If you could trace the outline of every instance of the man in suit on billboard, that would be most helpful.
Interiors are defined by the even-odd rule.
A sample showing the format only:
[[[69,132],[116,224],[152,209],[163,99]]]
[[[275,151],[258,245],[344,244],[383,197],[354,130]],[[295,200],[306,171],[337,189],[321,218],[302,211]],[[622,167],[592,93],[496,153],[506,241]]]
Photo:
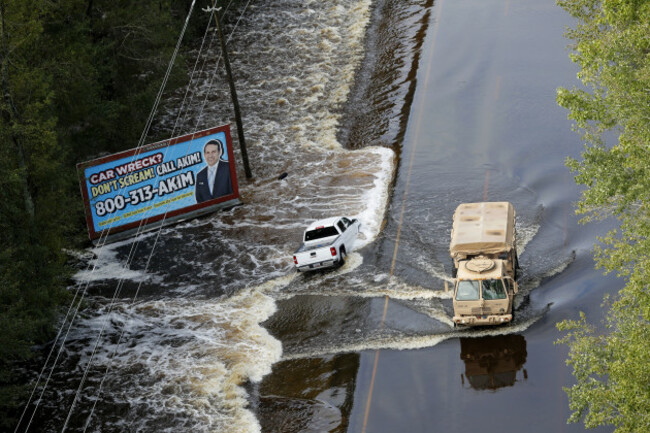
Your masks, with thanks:
[[[197,173],[195,192],[196,203],[199,203],[232,194],[232,187],[229,162],[221,159],[225,152],[225,148],[222,142],[217,139],[210,139],[204,146],[203,155],[207,165]]]

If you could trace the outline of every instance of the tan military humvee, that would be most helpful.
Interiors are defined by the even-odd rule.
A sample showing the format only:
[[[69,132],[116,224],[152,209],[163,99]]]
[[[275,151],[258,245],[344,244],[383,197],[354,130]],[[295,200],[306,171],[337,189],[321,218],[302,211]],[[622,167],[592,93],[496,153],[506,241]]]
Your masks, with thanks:
[[[455,283],[453,300],[454,314],[453,321],[455,325],[495,325],[512,321],[514,296],[518,289],[516,281],[517,255],[515,243],[515,210],[510,202],[482,202],[461,204],[454,213],[450,247],[450,254],[453,259]]]

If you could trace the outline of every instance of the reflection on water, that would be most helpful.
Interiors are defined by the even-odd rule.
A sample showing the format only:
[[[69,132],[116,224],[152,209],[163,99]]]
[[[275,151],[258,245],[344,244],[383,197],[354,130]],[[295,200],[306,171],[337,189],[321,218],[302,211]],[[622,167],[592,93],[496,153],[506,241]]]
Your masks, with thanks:
[[[492,336],[480,338],[460,338],[461,351],[460,356],[465,365],[465,374],[461,376],[462,384],[468,383],[471,388],[478,390],[495,390],[503,387],[514,386],[517,380],[517,373],[525,364],[527,355],[525,338],[520,335],[510,335]],[[523,379],[527,380],[527,371],[523,368]]]
[[[291,433],[321,432],[325,431],[333,433],[346,432],[353,403],[354,392],[359,365],[360,354],[345,354],[299,360],[284,361],[278,364],[273,373],[266,377],[259,389],[260,396],[257,413],[262,425],[262,431],[270,433],[274,432]]]

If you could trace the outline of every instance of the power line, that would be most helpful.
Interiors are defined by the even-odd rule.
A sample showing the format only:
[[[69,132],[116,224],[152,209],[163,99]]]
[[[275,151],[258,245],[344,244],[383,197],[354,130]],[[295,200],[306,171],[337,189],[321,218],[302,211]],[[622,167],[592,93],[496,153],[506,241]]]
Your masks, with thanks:
[[[176,46],[163,81],[136,149],[141,148],[151,126],[152,121],[157,110],[165,87],[177,55],[196,1],[194,0],[185,21],[184,26]],[[36,382],[15,429],[14,432],[17,432],[25,416],[40,382],[52,356],[74,306],[80,291],[82,284],[77,284],[77,289],[59,329],[43,367],[40,372]],[[60,344],[57,354],[36,404],[25,430],[26,433],[29,429],[40,404],[44,393],[48,385],[75,319],[78,313],[90,283],[90,279],[85,285],[71,319],[66,332]],[[112,225],[112,223],[107,229],[103,230],[97,243],[100,249],[91,271],[91,276],[95,271]],[[112,308],[112,304],[119,293],[123,284],[122,278],[116,289],[110,308]],[[128,265],[133,256],[133,244],[126,264]],[[70,413],[66,422],[66,426],[70,416]],[[91,267],[89,263],[87,270]],[[132,159],[136,157],[135,154]]]
[[[136,149],[140,149],[143,145],[156,113],[165,87],[187,26],[188,21],[194,7],[195,1],[194,1],[188,15],[181,35],[178,42],[159,91],[143,132]],[[43,387],[41,394],[25,432],[29,428],[47,387],[53,371],[57,363],[74,321],[78,313],[90,282],[90,279],[86,284],[71,320],[47,379]],[[52,348],[38,379],[16,429],[17,431],[31,401],[49,361],[75,303],[75,300],[82,285],[78,285],[75,297],[71,303],[65,318],[60,328]],[[63,428],[63,432],[67,427],[69,420],[82,389],[105,327],[105,322],[99,335],[94,348],[83,377],[72,404]],[[96,261],[91,271],[91,276],[95,271],[104,247],[107,241],[107,237],[113,225],[103,231],[97,244],[99,248]],[[136,233],[136,238],[131,247],[125,266],[129,265],[134,256],[135,247],[139,242],[137,236],[141,234],[141,230],[143,226],[142,221]],[[124,279],[122,278],[117,286],[112,299],[109,305],[109,314],[123,286]],[[146,264],[145,269],[148,269],[156,245],[162,228],[162,223],[158,230],[157,236]],[[229,36],[228,41],[231,39],[246,10],[250,4],[249,0],[234,28]],[[174,132],[181,116],[183,106],[188,97],[186,91],[174,128]],[[202,116],[207,100],[207,95],[201,108],[197,122],[197,127]],[[134,304],[141,287],[142,281],[141,281],[135,294],[133,300],[132,305]],[[217,69],[215,66],[215,71],[210,82],[210,90],[212,87],[214,78]],[[102,379],[102,385],[110,367],[110,364]],[[124,327],[119,339],[121,340],[124,334]],[[91,413],[86,424],[88,426],[92,412]],[[227,11],[232,3],[231,1],[225,11]],[[205,34],[202,43],[202,48],[205,41]],[[220,57],[217,61],[217,68],[219,63]],[[97,399],[93,407],[93,412],[95,407]],[[166,217],[166,213],[164,214],[163,221]],[[196,62],[193,72],[196,70]],[[190,111],[188,107],[186,114]],[[205,66],[205,61],[203,65],[202,70]],[[193,101],[194,95],[191,96]],[[200,55],[200,50],[197,62]]]
[[[143,131],[138,147],[141,148],[151,126],[152,121],[161,99],[172,69],[179,51],[183,39],[192,13],[197,0],[193,0],[188,13],[186,17],[184,25],[169,63],[168,68],[162,83],[155,102],[150,114],[148,121]],[[65,431],[82,390],[97,349],[107,321],[107,319],[101,329],[97,339],[90,358],[87,365],[74,398],[71,404],[68,414],[61,431]],[[111,300],[110,308],[112,311],[112,306],[116,296]],[[150,259],[153,252],[155,243],[151,250]],[[159,234],[162,228],[162,223],[157,233]],[[134,251],[133,245],[137,243],[134,240],[131,251]],[[143,218],[140,225],[142,227]],[[116,290],[115,296],[119,292]],[[118,288],[121,290],[121,286]]]
[[[109,359],[109,362],[103,374],[91,409],[84,426],[84,433],[90,424],[91,419],[93,415],[98,401],[101,394],[104,382],[111,368],[112,361],[119,348],[126,329],[127,322],[126,320],[123,327],[114,350]],[[202,52],[210,25],[210,19],[208,22],[190,78],[190,84],[194,78],[199,61]],[[174,132],[179,124],[179,120],[183,111],[186,99],[192,85],[188,85],[177,117],[173,128],[172,137],[176,134]],[[188,108],[185,112],[185,119],[187,119],[187,114],[194,98],[194,94],[192,94]],[[200,70],[202,74],[207,62],[207,55]],[[133,299],[132,307],[137,296],[137,292]],[[215,36],[214,35],[209,45],[210,47]],[[162,224],[158,231],[162,230]],[[151,253],[153,255],[153,247]],[[166,212],[163,219],[166,217]],[[138,286],[138,292],[140,287]]]
[[[94,412],[99,395],[104,382],[107,375],[110,370],[112,360],[120,345],[125,332],[128,321],[125,321],[125,323],[120,334],[115,350],[111,356],[111,360],[104,373],[97,393],[97,397],[94,401],[93,406],[85,424],[84,430],[85,432],[90,423],[90,420]],[[206,97],[200,111],[195,128],[196,130],[203,114],[207,99],[207,95],[209,94],[209,89],[211,89],[214,78],[215,77],[220,58],[219,58],[216,65],[215,70],[213,73],[208,92],[206,92]],[[145,272],[149,267],[149,265],[153,256],[154,251],[160,236],[162,229],[162,223],[157,232],[155,240],[145,266]],[[99,344],[99,340],[104,329],[104,326],[103,326],[94,348],[93,353],[84,373],[84,377],[81,382],[84,382],[93,359],[94,355]],[[233,35],[243,15],[247,9],[250,4],[250,0],[249,0],[240,17],[232,31],[230,35],[229,40]],[[131,307],[133,307],[139,293],[142,284],[141,280],[137,288],[132,300]],[[206,35],[205,34],[202,43],[192,75],[193,76],[196,69],[196,65],[200,56],[205,39]],[[76,394],[75,401],[82,388],[82,384],[81,383]],[[112,311],[112,304],[115,300],[115,296],[111,302],[109,312]],[[163,223],[166,216],[169,205],[168,205],[165,213],[163,216]],[[178,123],[178,119],[180,118],[180,111],[178,116],[177,121],[174,127],[174,131]],[[183,103],[183,106],[187,96],[187,91],[186,91]],[[72,411],[73,407],[72,406],[68,416],[68,420]],[[232,0],[231,0],[226,11],[230,6],[232,4]],[[186,154],[189,150],[189,143],[188,148]],[[180,110],[182,112],[182,105]],[[131,258],[130,256],[128,262]],[[208,27],[209,29],[209,22]],[[207,28],[206,33],[207,35]],[[189,86],[188,89],[189,92]],[[73,404],[74,407],[74,401]],[[67,425],[67,419],[66,422]],[[65,431],[65,425],[64,428]]]

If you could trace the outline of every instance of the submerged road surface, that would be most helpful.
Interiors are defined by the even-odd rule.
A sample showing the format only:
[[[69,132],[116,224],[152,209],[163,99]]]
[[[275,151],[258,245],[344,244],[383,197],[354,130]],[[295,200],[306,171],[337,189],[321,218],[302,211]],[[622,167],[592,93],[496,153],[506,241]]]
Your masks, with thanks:
[[[284,358],[261,383],[259,416],[265,431],[446,432],[482,431],[573,432],[584,431],[583,425],[567,425],[568,401],[562,388],[573,383],[565,363],[567,348],[553,344],[560,335],[555,328],[556,321],[577,316],[578,310],[586,311],[594,322],[599,319],[602,296],[620,288],[623,282],[594,270],[590,252],[596,236],[606,227],[578,225],[572,209],[580,193],[564,164],[566,156],[578,156],[582,147],[563,110],[555,104],[555,88],[576,84],[576,68],[569,60],[563,33],[570,20],[553,0],[439,0],[428,6],[421,22],[424,34],[416,62],[415,94],[402,143],[398,174],[382,235],[378,241],[361,251],[364,263],[345,277],[326,275],[300,277],[289,287],[297,296],[279,303],[279,311],[264,325],[283,342]],[[522,270],[515,323],[504,327],[458,330],[451,328],[451,301],[443,286],[452,273],[448,250],[453,210],[460,202],[487,201],[512,201],[517,211],[518,245]]]

